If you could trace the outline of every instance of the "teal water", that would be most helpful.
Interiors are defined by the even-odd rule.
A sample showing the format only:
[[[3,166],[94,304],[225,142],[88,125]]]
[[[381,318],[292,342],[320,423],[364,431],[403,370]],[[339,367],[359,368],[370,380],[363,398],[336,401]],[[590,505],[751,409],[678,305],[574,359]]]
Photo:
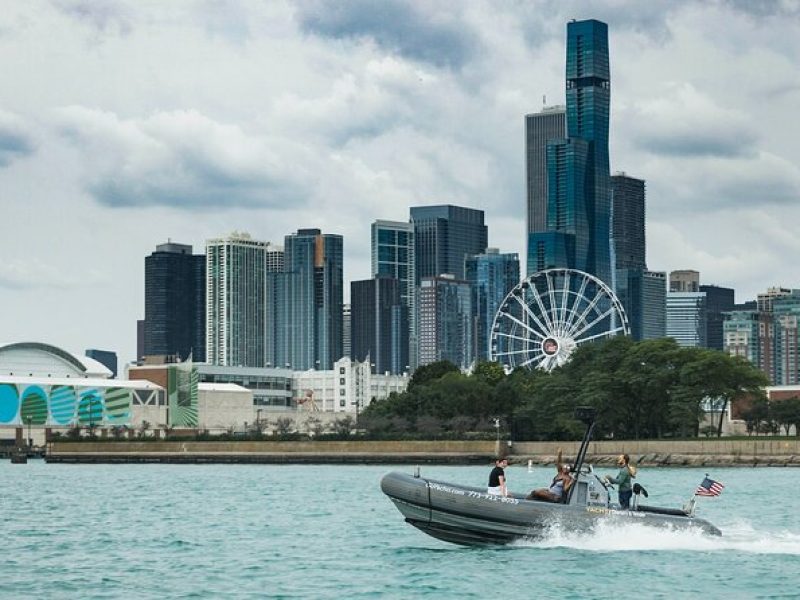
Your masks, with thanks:
[[[410,527],[379,489],[380,476],[393,469],[412,471],[413,467],[354,466],[166,465],[48,465],[37,460],[21,466],[0,460],[0,598],[536,598],[697,597],[716,598],[799,598],[800,590],[800,502],[797,498],[800,468],[716,469],[709,474],[727,485],[721,498],[701,499],[698,513],[723,529],[722,539],[635,526],[600,531],[585,538],[554,533],[546,540],[493,548],[465,548],[440,542]],[[638,479],[650,492],[649,504],[680,506],[704,476],[705,469],[642,469]],[[490,467],[422,467],[422,475],[470,485],[485,485]],[[522,492],[543,485],[551,478],[551,469],[512,467],[507,471],[512,490]]]

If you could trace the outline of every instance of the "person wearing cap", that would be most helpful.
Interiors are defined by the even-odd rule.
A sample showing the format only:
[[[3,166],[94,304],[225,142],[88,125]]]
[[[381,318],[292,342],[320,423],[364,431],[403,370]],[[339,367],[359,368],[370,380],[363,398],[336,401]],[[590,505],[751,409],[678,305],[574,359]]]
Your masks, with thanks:
[[[626,454],[622,454],[617,459],[617,465],[620,469],[616,477],[605,476],[604,478],[607,483],[618,485],[618,497],[620,508],[629,510],[632,493],[632,479],[636,474],[636,468],[630,464],[630,457]]]
[[[541,500],[550,502],[559,503],[563,501],[573,482],[570,466],[562,461],[562,451],[559,447],[556,462],[557,473],[552,482],[549,488],[535,489],[525,498],[529,500]]]
[[[509,493],[507,487],[507,483],[504,470],[508,465],[508,459],[503,457],[504,458],[498,458],[495,462],[495,466],[490,473],[487,491],[489,495],[508,497]]]

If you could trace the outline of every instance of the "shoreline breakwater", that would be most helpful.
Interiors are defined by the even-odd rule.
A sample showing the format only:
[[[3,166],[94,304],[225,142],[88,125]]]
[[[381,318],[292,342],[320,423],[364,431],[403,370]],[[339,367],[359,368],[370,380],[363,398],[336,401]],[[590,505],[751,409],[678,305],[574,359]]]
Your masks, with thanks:
[[[289,464],[488,464],[499,454],[507,455],[512,464],[552,464],[559,449],[563,451],[566,460],[574,459],[580,442],[412,441],[169,441],[153,441],[53,442],[48,445],[44,460],[55,463],[242,463]],[[653,440],[641,441],[602,441],[589,443],[586,462],[597,465],[613,465],[618,454],[627,453],[635,464],[646,466],[686,467],[719,466],[800,466],[800,442],[797,438],[777,439],[728,440],[723,439],[676,441]]]

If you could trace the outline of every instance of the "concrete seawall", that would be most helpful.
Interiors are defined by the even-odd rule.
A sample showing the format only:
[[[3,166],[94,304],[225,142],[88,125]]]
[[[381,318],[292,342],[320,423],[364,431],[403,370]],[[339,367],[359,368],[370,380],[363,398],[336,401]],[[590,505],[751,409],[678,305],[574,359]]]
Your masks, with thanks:
[[[429,464],[485,464],[491,462],[498,452],[497,443],[492,441],[305,441],[289,442],[267,441],[141,441],[109,442],[52,442],[45,457],[49,462],[82,463],[337,463],[366,464],[411,463]],[[612,464],[619,453],[628,453],[635,464],[654,466],[800,466],[800,440],[794,438],[761,440],[755,438],[751,440],[641,441],[591,442],[586,461],[596,464]],[[548,464],[553,462],[559,448],[563,449],[565,460],[574,460],[580,442],[519,442],[509,445],[503,441],[498,450],[509,455],[512,463]]]

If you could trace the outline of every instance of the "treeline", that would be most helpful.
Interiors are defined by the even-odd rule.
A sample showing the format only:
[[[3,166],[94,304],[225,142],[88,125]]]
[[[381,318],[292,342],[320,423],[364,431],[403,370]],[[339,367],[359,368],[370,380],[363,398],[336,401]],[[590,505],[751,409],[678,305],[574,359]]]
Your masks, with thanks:
[[[584,427],[572,417],[576,406],[594,406],[599,414],[594,438],[641,439],[699,436],[704,404],[714,401],[717,415],[722,416],[730,401],[749,398],[755,408],[766,404],[763,388],[769,383],[765,375],[746,360],[713,350],[680,347],[670,338],[639,342],[620,336],[603,342],[578,347],[569,363],[549,373],[539,370],[517,369],[508,375],[498,363],[479,363],[470,375],[463,374],[452,364],[445,361],[424,366],[415,371],[406,391],[372,403],[360,416],[357,427],[370,433],[387,435],[414,432],[434,438],[461,434],[494,432],[497,418],[503,436],[518,440],[562,440],[580,438]],[[713,432],[721,436],[721,417]]]

